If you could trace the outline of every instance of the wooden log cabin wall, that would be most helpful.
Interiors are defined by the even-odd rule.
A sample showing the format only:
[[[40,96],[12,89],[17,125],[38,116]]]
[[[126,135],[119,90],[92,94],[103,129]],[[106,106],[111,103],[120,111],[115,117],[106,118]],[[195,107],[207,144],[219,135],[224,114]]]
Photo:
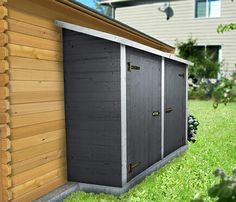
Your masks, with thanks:
[[[100,15],[66,0],[46,0],[42,1],[34,0],[0,0],[0,95],[0,136],[1,140],[0,149],[1,154],[0,195],[0,201],[20,201],[25,202],[34,200],[67,182],[66,173],[65,144],[64,110],[62,50],[62,46],[61,29],[54,25],[54,20],[61,20],[121,36],[144,44],[166,52],[173,52],[174,48],[160,42],[138,32],[126,26],[106,18]]]

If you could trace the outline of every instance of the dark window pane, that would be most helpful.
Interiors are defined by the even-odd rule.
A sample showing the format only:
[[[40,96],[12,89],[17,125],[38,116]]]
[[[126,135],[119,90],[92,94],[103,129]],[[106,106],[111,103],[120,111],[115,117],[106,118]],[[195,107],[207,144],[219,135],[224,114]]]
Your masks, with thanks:
[[[205,54],[205,46],[194,46],[194,51],[198,53],[200,53],[198,54],[204,56]]]
[[[217,62],[219,61],[219,54],[220,46],[207,46],[207,55],[212,61]]]
[[[199,17],[207,17],[206,15],[207,9],[206,11],[207,5],[207,1],[205,0],[196,0],[196,16],[194,16],[198,18]]]

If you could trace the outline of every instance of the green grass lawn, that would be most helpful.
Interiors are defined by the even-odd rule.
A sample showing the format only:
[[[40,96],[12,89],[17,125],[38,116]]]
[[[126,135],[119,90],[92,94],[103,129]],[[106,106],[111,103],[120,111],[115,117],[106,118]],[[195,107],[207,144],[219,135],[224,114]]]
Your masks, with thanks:
[[[110,202],[114,201],[125,202],[147,202],[151,201],[176,202],[190,201],[196,194],[207,195],[207,189],[217,182],[220,181],[211,174],[217,168],[221,168],[225,170],[227,174],[231,174],[231,172],[236,166],[236,103],[231,103],[226,106],[220,105],[218,109],[214,110],[212,106],[212,102],[200,101],[189,101],[189,111],[199,120],[200,124],[197,137],[197,142],[193,144],[189,144],[189,149],[179,157],[159,170],[147,177],[146,177],[144,181],[133,188],[128,192],[118,197],[102,194],[98,194],[79,192],[74,193],[65,200],[67,202],[81,201],[96,202]],[[208,197],[207,201],[211,201]]]

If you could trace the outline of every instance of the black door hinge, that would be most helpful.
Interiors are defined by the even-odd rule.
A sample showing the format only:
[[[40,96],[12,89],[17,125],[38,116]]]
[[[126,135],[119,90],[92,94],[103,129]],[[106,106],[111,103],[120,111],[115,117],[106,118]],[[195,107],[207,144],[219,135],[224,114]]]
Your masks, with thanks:
[[[132,173],[135,168],[136,168],[141,164],[139,163],[132,164],[131,162],[128,166],[128,173]]]
[[[127,63],[128,67],[128,71],[131,72],[131,70],[140,70],[140,67],[138,66],[131,65],[131,63],[129,62]]]

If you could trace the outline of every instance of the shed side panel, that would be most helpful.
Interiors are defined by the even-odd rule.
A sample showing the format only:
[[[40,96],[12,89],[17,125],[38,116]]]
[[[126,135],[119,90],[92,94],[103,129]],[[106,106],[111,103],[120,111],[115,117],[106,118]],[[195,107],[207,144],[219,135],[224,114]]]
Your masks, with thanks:
[[[120,94],[120,44],[91,36],[64,29],[63,33],[64,55],[65,89],[66,128],[68,173],[68,179],[72,181],[113,186],[121,186],[121,127]]]

